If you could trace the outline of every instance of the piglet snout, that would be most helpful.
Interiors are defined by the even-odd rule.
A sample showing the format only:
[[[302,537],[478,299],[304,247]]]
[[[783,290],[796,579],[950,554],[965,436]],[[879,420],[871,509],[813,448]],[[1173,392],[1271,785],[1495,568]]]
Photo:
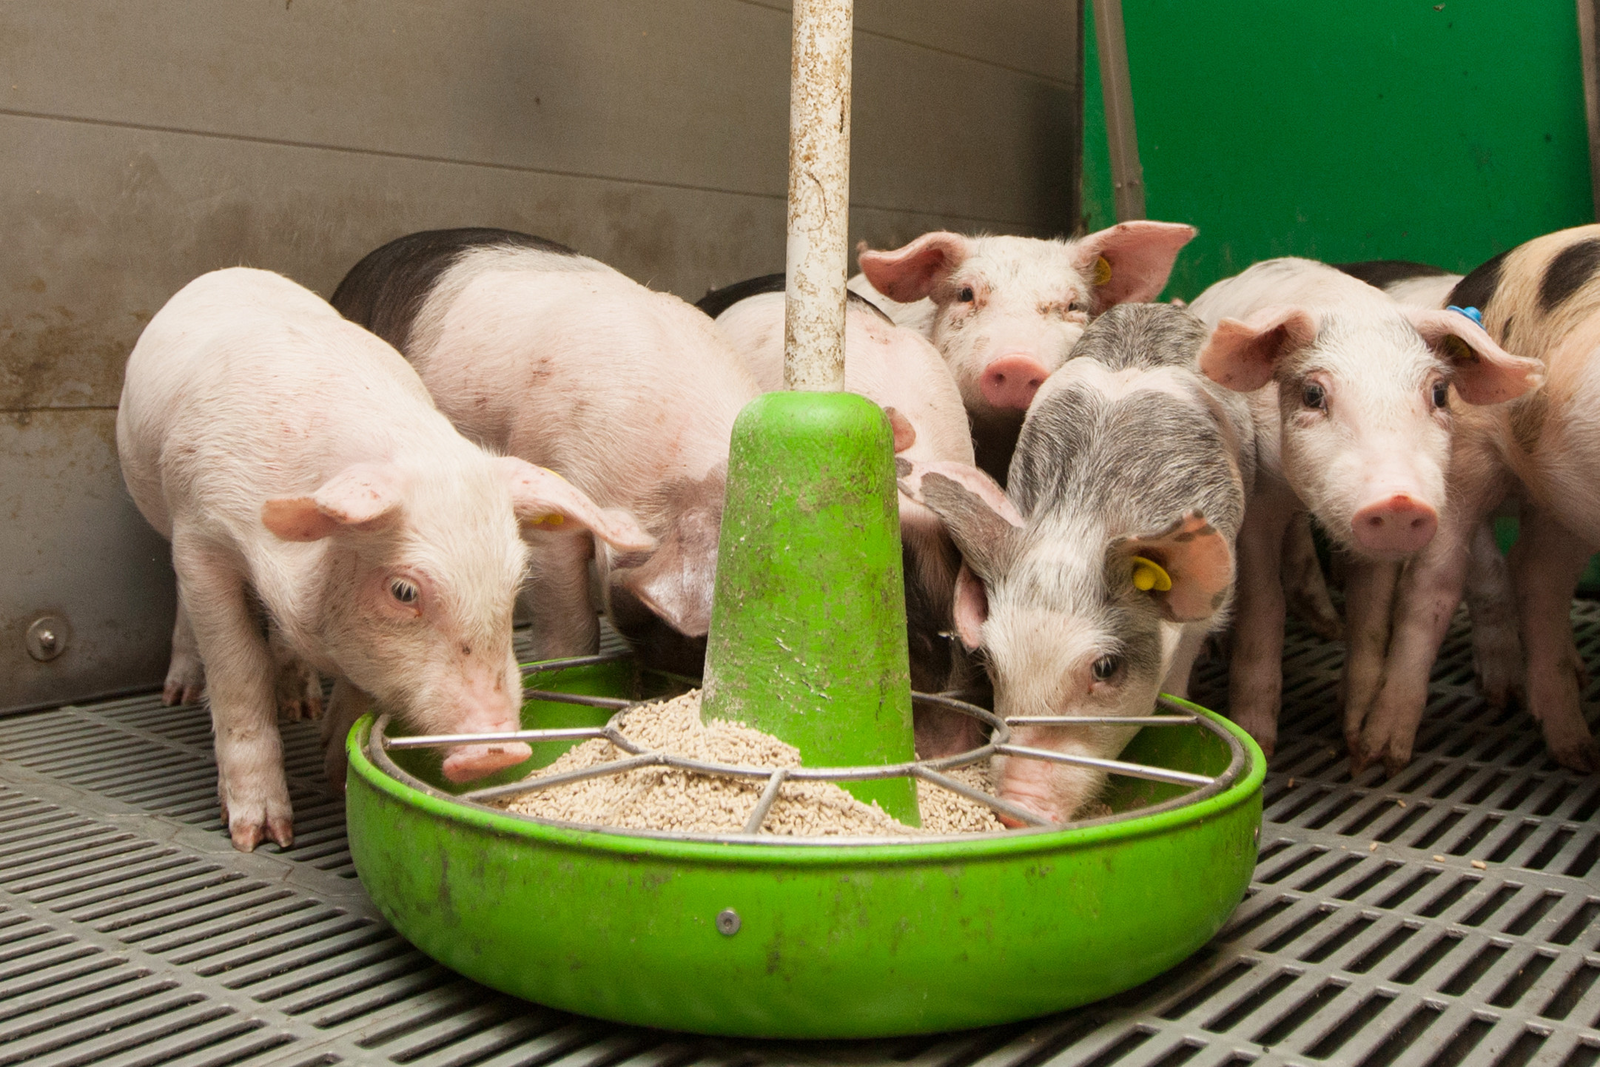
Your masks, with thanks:
[[[1352,517],[1352,531],[1356,543],[1369,552],[1386,555],[1408,555],[1425,547],[1434,536],[1438,522],[1435,509],[1405,493],[1397,493],[1387,498],[1362,508]]]
[[[1034,396],[1049,374],[1048,370],[1032,357],[1026,354],[1012,353],[1000,357],[988,364],[980,379],[980,387],[985,400],[994,407],[1026,411]]]
[[[532,753],[529,745],[521,742],[500,742],[488,744],[464,745],[450,749],[443,763],[443,773],[451,782],[464,782],[476,779],[531,758]]]

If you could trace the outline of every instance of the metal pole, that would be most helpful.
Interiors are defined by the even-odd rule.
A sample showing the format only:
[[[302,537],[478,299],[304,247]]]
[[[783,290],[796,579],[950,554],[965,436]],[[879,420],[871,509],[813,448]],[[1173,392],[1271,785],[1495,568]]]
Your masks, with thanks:
[[[852,0],[794,0],[793,14],[784,381],[786,388],[837,392],[844,388],[844,323],[846,298],[851,75]]]
[[[1137,220],[1146,218],[1142,169],[1139,158],[1121,0],[1094,0],[1093,8],[1114,190],[1117,221]]]

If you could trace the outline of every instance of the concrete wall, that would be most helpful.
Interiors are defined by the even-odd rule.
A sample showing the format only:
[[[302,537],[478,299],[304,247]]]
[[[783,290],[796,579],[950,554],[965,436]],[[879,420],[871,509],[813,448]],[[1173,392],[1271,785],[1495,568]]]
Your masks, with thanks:
[[[0,11],[0,710],[158,682],[164,671],[173,597],[165,547],[140,521],[121,486],[111,435],[123,363],[143,324],[177,288],[201,272],[239,263],[279,270],[324,294],[371,247],[414,229],[488,224],[535,232],[601,258],[642,281],[693,299],[711,287],[783,268],[789,14],[785,3],[750,0],[9,0]],[[890,247],[932,228],[1034,233],[1066,232],[1075,216],[1077,4],[1033,0],[857,0],[852,238]],[[72,632],[66,653],[38,664],[23,649],[27,626],[43,613],[66,617]]]

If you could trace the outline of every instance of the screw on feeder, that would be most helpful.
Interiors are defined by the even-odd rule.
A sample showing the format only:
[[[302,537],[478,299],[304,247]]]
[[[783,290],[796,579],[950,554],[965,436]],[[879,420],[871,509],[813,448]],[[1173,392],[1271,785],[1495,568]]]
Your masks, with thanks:
[[[68,646],[70,631],[65,619],[51,615],[46,615],[35,620],[29,627],[25,636],[25,646],[30,657],[39,662],[48,662],[60,656]]]
[[[718,931],[725,936],[732,936],[738,933],[742,924],[741,916],[732,908],[724,908],[716,917],[715,921]]]

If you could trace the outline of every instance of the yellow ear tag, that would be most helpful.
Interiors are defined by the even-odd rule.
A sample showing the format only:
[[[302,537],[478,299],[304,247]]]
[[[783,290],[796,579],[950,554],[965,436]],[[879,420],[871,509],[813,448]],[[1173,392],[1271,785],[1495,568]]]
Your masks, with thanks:
[[[1135,587],[1141,591],[1169,591],[1172,587],[1171,578],[1161,566],[1148,558],[1136,556],[1131,558],[1133,563],[1132,580]]]
[[[1093,283],[1096,287],[1104,285],[1111,279],[1112,273],[1111,265],[1105,257],[1101,256],[1095,261],[1094,268]]]
[[[564,521],[564,515],[557,513],[545,515],[533,520],[533,525],[561,526]]]

